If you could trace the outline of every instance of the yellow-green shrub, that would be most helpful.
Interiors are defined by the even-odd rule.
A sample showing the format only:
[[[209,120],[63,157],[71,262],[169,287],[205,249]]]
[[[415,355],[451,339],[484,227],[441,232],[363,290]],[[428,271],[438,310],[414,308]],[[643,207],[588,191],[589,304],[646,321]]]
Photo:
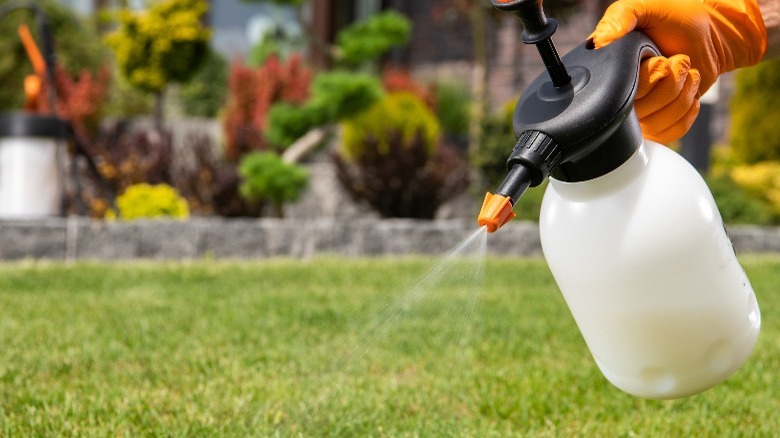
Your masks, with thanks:
[[[750,194],[765,200],[769,203],[775,216],[780,216],[780,162],[776,161],[765,161],[755,164],[737,166],[731,170],[730,175],[733,181],[735,182]]]
[[[343,123],[343,136],[341,150],[342,154],[345,158],[354,160],[363,153],[367,139],[376,140],[378,153],[386,155],[390,152],[392,142],[396,141],[396,137],[400,135],[401,144],[407,147],[411,145],[419,138],[423,143],[426,151],[429,156],[436,150],[440,131],[440,126],[434,114],[424,103],[421,99],[411,93],[402,92],[389,94],[370,108]]]
[[[106,218],[112,218],[116,217],[127,220],[151,218],[160,218],[167,217],[181,219],[189,218],[189,208],[185,199],[179,195],[175,189],[166,184],[151,185],[146,183],[142,183],[129,186],[122,195],[117,198],[116,202],[118,213],[110,210]]]
[[[420,98],[408,93],[398,93],[389,95],[368,110],[344,123],[343,141],[340,153],[333,155],[339,180],[344,188],[354,199],[366,202],[384,217],[399,217],[432,219],[440,205],[463,191],[469,185],[471,174],[468,164],[462,153],[446,144],[439,144],[439,125],[433,114]]]

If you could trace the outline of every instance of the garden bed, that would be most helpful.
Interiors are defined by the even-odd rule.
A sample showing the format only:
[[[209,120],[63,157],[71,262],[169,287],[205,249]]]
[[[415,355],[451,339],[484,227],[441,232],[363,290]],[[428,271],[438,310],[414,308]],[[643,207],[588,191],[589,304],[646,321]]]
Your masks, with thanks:
[[[0,259],[98,260],[232,258],[246,259],[276,257],[306,258],[321,254],[331,254],[351,257],[418,254],[439,254],[447,251],[475,230],[475,222],[463,219],[439,220],[434,221],[363,219],[342,220],[326,219],[306,220],[194,218],[187,221],[156,221],[108,222],[72,217],[22,221],[0,221]],[[488,252],[494,255],[509,256],[533,256],[541,254],[538,227],[535,223],[515,221],[488,239]],[[780,252],[780,227],[735,226],[727,228],[736,251],[742,253]]]

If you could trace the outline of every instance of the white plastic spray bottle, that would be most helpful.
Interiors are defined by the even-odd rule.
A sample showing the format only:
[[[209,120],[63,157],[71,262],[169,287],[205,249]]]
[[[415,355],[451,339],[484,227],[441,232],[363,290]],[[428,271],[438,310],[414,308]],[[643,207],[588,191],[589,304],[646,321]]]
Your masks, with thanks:
[[[494,194],[487,194],[478,222],[492,233],[514,217],[512,206],[527,188],[550,178],[540,214],[540,234],[544,256],[595,360],[605,377],[621,390],[640,397],[665,399],[689,396],[715,386],[733,374],[748,359],[760,331],[760,314],[754,292],[735,254],[710,191],[698,172],[679,155],[659,144],[643,139],[633,105],[640,60],[660,53],[651,41],[638,31],[595,51],[583,44],[559,59],[551,39],[558,23],[545,17],[540,0],[492,1],[495,7],[516,13],[526,26],[521,41],[536,44],[549,73],[540,75],[524,91],[514,112],[514,128],[518,141],[508,160],[509,174]]]

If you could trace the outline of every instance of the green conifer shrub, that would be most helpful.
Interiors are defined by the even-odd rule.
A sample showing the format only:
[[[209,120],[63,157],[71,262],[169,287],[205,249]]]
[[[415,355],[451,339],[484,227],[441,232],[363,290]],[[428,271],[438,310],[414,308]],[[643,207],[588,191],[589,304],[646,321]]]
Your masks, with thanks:
[[[301,167],[283,162],[278,154],[271,152],[253,152],[244,156],[239,166],[239,173],[243,181],[240,186],[240,193],[245,199],[255,202],[269,201],[273,206],[277,217],[283,217],[283,204],[297,200],[306,188],[308,181],[308,173]]]

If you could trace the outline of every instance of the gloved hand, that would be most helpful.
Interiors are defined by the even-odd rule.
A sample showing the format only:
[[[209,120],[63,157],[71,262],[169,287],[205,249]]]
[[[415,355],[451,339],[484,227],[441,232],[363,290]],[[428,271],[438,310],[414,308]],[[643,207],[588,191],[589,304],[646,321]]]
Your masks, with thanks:
[[[649,58],[641,64],[635,107],[645,138],[667,144],[682,137],[696,118],[699,108],[698,98],[710,88],[720,74],[739,68],[757,64],[762,58],[767,46],[767,32],[756,0],[619,0],[610,6],[589,38],[597,49],[606,45],[635,29],[642,31],[655,42],[663,56]]]

